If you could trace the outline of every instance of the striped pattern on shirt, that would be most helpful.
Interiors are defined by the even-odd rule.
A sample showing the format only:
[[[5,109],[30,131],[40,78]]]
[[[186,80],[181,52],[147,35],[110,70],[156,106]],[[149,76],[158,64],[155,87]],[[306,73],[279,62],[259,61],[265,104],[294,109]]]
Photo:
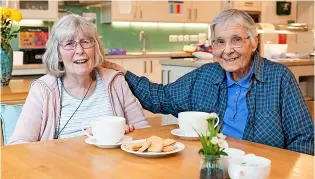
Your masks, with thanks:
[[[110,98],[108,90],[104,88],[104,85],[101,78],[96,71],[96,86],[91,96],[85,98],[80,106],[76,112],[75,111],[83,99],[78,99],[70,95],[65,89],[62,85],[60,78],[58,78],[58,82],[59,88],[62,93],[61,102],[62,105],[61,110],[61,115],[59,129],[56,129],[57,134],[62,130],[58,138],[66,138],[79,136],[83,136],[85,134],[81,130],[81,122],[93,120],[101,116],[113,116],[113,110],[111,105]],[[86,129],[89,126],[87,125],[82,126]],[[71,119],[70,118],[74,111],[75,113]],[[67,125],[66,124],[69,119],[70,119]],[[64,128],[65,124],[67,126]]]

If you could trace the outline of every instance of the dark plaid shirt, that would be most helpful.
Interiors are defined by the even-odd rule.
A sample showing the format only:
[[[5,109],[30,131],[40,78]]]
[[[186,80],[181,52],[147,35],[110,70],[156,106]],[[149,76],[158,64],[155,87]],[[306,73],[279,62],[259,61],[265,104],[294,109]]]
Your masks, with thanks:
[[[254,73],[251,78],[251,86],[246,99],[248,110],[248,115],[246,125],[242,139],[276,147],[314,155],[314,126],[310,114],[300,90],[298,84],[290,70],[286,66],[262,58],[254,53]],[[126,72],[126,79],[131,89],[144,108],[155,113],[171,114],[175,116],[180,112],[185,111],[195,111],[214,112],[218,113],[222,124],[227,105],[227,85],[225,71],[218,63],[210,63],[204,65],[185,75],[173,83],[164,86],[160,84],[150,83],[146,77],[138,77],[130,72]]]

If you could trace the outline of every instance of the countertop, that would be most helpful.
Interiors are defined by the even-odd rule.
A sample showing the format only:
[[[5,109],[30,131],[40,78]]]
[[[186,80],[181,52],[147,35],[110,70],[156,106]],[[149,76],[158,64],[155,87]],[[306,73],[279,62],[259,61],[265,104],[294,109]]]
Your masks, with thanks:
[[[175,66],[194,67],[199,67],[207,63],[210,63],[215,62],[215,59],[209,59],[205,60],[201,59],[196,61],[195,59],[191,58],[185,58],[183,59],[176,59],[162,60],[161,59],[160,64],[164,65]],[[280,59],[274,60],[276,59],[272,60],[272,61],[280,63],[285,65],[289,67],[292,66],[305,66],[314,65],[314,59]]]
[[[140,53],[136,52],[130,52],[132,53],[128,53],[125,55],[107,55],[106,54],[105,59],[116,59],[133,58],[163,58],[180,57],[185,57],[190,56],[192,55],[184,52],[148,52],[145,54]]]

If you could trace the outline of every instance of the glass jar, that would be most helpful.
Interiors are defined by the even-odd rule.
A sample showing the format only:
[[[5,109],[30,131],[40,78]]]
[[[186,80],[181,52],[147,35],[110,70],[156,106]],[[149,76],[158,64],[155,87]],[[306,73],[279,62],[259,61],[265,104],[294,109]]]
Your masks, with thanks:
[[[200,170],[200,179],[224,179],[224,176],[223,169],[220,168],[218,164],[218,159],[221,157],[217,155],[209,155],[205,156],[201,155]]]

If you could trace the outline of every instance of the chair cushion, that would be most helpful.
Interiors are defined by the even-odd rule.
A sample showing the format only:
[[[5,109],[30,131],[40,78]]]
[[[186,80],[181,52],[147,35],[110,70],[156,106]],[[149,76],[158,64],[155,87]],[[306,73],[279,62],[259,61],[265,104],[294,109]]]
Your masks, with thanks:
[[[4,140],[4,144],[5,146],[12,135],[14,131],[16,124],[22,110],[23,104],[13,105],[1,104],[0,116],[2,121],[2,129]]]

